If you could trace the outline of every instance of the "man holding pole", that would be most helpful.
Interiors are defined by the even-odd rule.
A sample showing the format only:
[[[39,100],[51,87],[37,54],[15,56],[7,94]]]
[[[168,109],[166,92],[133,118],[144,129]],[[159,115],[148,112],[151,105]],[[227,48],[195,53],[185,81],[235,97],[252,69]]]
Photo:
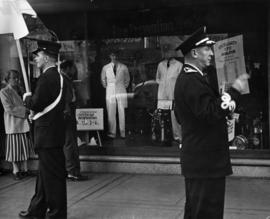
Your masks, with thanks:
[[[67,219],[67,205],[66,180],[65,159],[63,149],[65,133],[64,132],[64,103],[63,76],[60,75],[56,67],[57,56],[61,45],[53,42],[43,41],[38,41],[38,49],[32,53],[36,55],[34,59],[38,67],[42,72],[33,95],[29,92],[24,94],[24,100],[27,107],[36,113],[33,117],[34,123],[34,138],[35,150],[39,158],[39,167],[36,185],[35,193],[31,201],[27,211],[21,211],[18,215],[22,218],[44,218],[46,217],[52,219]]]

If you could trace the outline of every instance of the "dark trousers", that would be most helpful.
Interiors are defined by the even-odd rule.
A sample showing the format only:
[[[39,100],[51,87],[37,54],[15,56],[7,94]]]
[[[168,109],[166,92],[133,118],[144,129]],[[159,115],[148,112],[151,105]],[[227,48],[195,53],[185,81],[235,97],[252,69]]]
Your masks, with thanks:
[[[192,178],[185,178],[186,199],[185,208],[184,219],[223,219],[224,208],[225,186],[225,177],[220,178],[206,178],[201,179],[197,178],[196,179]]]
[[[64,151],[66,162],[66,169],[69,174],[75,175],[79,175],[80,173],[80,166],[79,153],[79,149],[77,143],[77,135],[76,124],[76,120],[75,118],[67,117],[65,121],[65,138]]]
[[[51,148],[49,149],[41,149],[37,151],[39,158],[39,170],[38,175],[36,180],[36,184],[35,193],[31,200],[28,210],[32,215],[45,218],[46,213],[47,211],[47,218],[52,219],[67,219],[67,202],[66,179],[65,160],[62,148]]]

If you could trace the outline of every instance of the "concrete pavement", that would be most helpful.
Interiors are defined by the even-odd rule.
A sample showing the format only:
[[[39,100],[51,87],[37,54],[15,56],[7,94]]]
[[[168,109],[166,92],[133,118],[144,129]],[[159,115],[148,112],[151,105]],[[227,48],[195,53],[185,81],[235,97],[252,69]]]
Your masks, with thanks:
[[[176,175],[156,175],[99,173],[97,174],[88,174],[90,178],[88,181],[76,182],[68,181],[68,219],[182,219],[185,199],[184,180],[182,176]],[[243,178],[229,177],[227,180],[224,219],[270,219],[270,179],[256,178]],[[19,211],[26,209],[33,194],[35,183],[35,177],[26,178],[20,181],[14,181],[10,175],[0,176],[0,219],[16,219]]]

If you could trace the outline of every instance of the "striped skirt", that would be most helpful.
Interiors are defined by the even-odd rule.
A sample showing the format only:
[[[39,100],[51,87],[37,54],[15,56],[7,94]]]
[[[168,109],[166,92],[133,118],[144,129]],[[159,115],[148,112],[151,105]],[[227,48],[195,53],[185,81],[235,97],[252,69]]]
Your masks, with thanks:
[[[14,134],[7,134],[6,137],[6,157],[5,155],[6,161],[12,162],[23,161],[30,159],[29,158],[34,154],[33,148],[33,144],[29,133],[18,133]]]

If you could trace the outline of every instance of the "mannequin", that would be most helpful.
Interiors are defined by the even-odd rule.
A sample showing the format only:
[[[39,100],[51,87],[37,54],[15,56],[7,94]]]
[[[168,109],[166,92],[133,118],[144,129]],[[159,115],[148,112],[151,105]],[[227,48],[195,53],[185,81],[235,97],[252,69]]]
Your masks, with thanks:
[[[127,66],[118,61],[117,57],[118,53],[116,52],[110,52],[110,58],[111,62],[103,67],[101,74],[101,82],[104,88],[106,88],[106,104],[108,116],[108,137],[114,139],[116,136],[116,114],[118,109],[120,135],[121,139],[126,137],[125,128],[125,108],[127,108],[127,94],[126,89],[128,86],[130,81],[130,77],[129,72]]]
[[[156,76],[156,80],[159,85],[158,92],[158,100],[169,100],[173,101],[174,99],[174,89],[177,77],[179,75],[182,68],[183,64],[174,58],[175,54],[176,55],[174,50],[169,46],[171,45],[164,45],[163,49],[164,55],[164,60],[159,63],[158,66]],[[175,141],[181,142],[182,138],[181,131],[181,127],[176,120],[175,115],[173,109],[171,111],[171,117],[172,125],[173,137]]]

